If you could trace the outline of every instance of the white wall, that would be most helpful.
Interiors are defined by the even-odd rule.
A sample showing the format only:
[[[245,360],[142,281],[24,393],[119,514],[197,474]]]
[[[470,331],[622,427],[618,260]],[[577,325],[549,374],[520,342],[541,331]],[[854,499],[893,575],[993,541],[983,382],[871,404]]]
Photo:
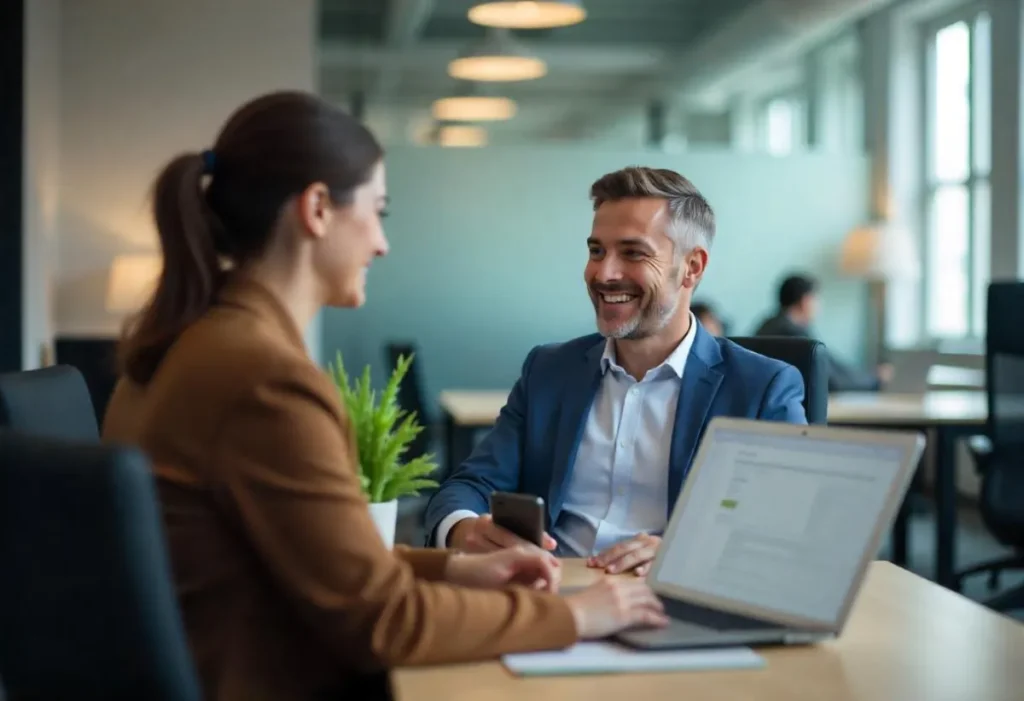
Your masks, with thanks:
[[[712,301],[732,323],[735,335],[750,334],[761,317],[774,311],[780,276],[793,269],[804,269],[822,278],[824,310],[818,329],[824,340],[841,355],[856,359],[864,316],[862,284],[837,276],[838,247],[848,231],[867,217],[867,159],[853,155],[800,154],[785,158],[712,150],[669,154],[646,150],[599,151],[592,147],[544,147],[466,149],[392,147],[386,154],[391,217],[385,222],[392,252],[373,266],[368,279],[368,303],[360,310],[331,310],[324,321],[324,357],[332,360],[339,349],[354,373],[370,362],[380,375],[385,342],[412,339],[420,345],[427,396],[432,401],[441,389],[457,387],[510,387],[531,345],[568,339],[595,331],[593,311],[582,280],[593,213],[587,190],[601,174],[632,164],[672,168],[689,176],[717,210],[718,228],[707,274],[696,296]]]
[[[33,0],[26,3],[25,24],[26,52],[25,57],[24,170],[24,189],[23,266],[24,274],[23,368],[33,368],[39,366],[42,347],[49,346],[53,333],[53,308],[52,279],[55,266],[60,164],[60,88],[61,23],[60,0]]]
[[[148,210],[147,194],[162,164],[181,151],[206,149],[229,114],[246,100],[273,89],[314,89],[316,0],[177,0],[170,2],[127,0],[76,0],[64,3],[61,62],[62,96],[58,284],[56,302],[56,327],[61,334],[109,334],[118,331],[122,319],[105,312],[104,297],[109,266],[116,253],[157,250],[157,241]],[[319,347],[318,330],[310,330],[310,344]]]

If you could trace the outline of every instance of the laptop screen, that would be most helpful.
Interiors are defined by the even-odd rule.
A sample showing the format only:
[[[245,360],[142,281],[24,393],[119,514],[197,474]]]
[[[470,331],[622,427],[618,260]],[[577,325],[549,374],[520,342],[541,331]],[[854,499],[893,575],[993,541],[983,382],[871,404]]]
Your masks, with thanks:
[[[852,439],[777,435],[722,428],[708,433],[703,463],[689,478],[688,496],[670,538],[663,543],[657,582],[700,594],[829,624],[838,620],[845,601],[907,455],[899,446],[866,444]]]

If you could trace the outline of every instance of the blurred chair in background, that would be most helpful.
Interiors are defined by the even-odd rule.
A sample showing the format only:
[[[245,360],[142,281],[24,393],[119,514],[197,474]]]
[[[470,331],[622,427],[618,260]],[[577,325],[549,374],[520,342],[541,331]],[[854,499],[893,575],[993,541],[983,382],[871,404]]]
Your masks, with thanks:
[[[35,435],[98,443],[99,437],[98,424],[92,399],[82,374],[74,368],[67,366],[54,366],[37,370],[0,374],[0,426]]]
[[[9,698],[66,701],[77,699],[150,699],[154,701],[200,701],[200,692],[177,606],[150,466],[139,451],[29,436],[0,429],[0,559],[4,569],[0,581],[0,673]]]
[[[73,367],[82,374],[91,396],[97,421],[101,426],[106,412],[106,408],[118,380],[117,353],[118,340],[114,338],[98,337],[57,337],[54,342],[55,363]]]
[[[991,448],[987,451],[975,451],[982,479],[979,508],[986,527],[999,542],[1016,550],[1016,555],[978,564],[958,574],[959,584],[965,577],[988,572],[990,588],[996,588],[1001,571],[1024,569],[1024,327],[1020,322],[1020,311],[1024,306],[1024,282],[1000,282],[989,285],[987,302],[986,379],[988,402],[987,437]],[[987,600],[984,604],[1001,611],[1024,609],[1024,584]]]
[[[825,345],[819,341],[801,338],[773,337],[734,337],[730,340],[756,353],[782,361],[793,366],[800,372],[804,382],[805,394],[803,404],[808,423],[813,424],[827,424],[828,394],[828,357]]]

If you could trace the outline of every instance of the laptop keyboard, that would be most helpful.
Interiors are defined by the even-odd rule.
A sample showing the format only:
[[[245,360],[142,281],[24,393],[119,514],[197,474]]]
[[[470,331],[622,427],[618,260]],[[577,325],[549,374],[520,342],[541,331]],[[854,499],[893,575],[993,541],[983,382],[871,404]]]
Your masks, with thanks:
[[[775,629],[781,628],[779,624],[765,621],[740,615],[732,614],[665,597],[659,597],[664,607],[666,615],[675,620],[688,622],[701,627],[719,631]]]

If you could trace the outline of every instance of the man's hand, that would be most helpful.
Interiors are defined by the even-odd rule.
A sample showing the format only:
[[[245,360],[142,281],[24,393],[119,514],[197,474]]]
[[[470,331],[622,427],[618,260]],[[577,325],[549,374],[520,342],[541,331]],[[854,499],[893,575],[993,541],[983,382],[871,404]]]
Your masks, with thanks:
[[[638,576],[645,576],[649,571],[661,542],[661,537],[647,534],[639,534],[632,539],[619,543],[588,559],[588,567],[601,568],[610,573],[617,573],[632,570]]]
[[[521,546],[538,547],[522,539],[510,532],[494,524],[491,515],[487,514],[479,517],[463,519],[452,528],[448,536],[448,547],[459,549],[467,552],[480,553],[492,552],[496,550]],[[556,546],[555,540],[550,535],[544,534],[543,549],[549,551],[554,550]]]
[[[557,558],[534,545],[524,545],[500,550],[486,554],[454,555],[449,559],[446,574],[447,581],[464,586],[479,588],[499,588],[516,584],[553,592],[557,591],[561,578],[561,565]]]

